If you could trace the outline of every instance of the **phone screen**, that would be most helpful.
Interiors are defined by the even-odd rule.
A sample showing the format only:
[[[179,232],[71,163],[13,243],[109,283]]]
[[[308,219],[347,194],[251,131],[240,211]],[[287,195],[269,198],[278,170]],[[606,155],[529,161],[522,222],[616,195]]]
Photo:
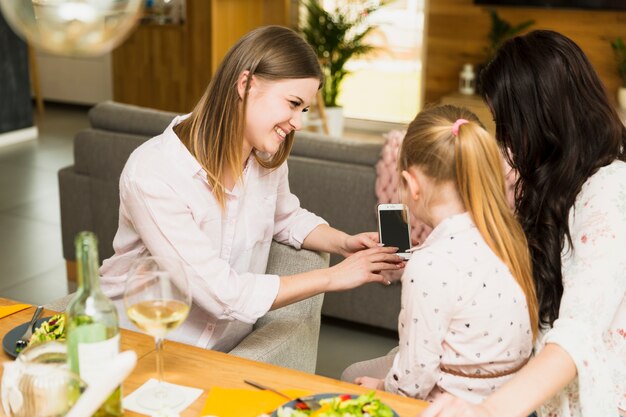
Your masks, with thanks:
[[[403,215],[403,210],[379,210],[381,241],[385,246],[399,247],[399,252],[407,252],[410,248],[410,238],[407,224],[404,220]]]

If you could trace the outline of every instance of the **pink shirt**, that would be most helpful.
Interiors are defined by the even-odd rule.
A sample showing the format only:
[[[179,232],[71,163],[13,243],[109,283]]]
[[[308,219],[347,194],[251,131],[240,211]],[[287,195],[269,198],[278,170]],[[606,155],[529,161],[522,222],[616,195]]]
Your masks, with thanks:
[[[401,311],[399,317],[399,350],[385,381],[385,390],[421,399],[431,399],[443,391],[475,403],[480,401],[507,381],[511,376],[488,378],[470,378],[442,372],[442,366],[464,374],[484,375],[512,370],[524,362],[532,351],[532,335],[526,300],[523,292],[505,265],[486,244],[467,212],[446,219],[437,226],[422,245],[413,254],[402,277]]]
[[[206,179],[206,173],[174,133],[173,127],[187,116],[182,116],[174,119],[164,133],[149,140],[134,151],[127,162],[120,178],[120,196],[119,227],[113,243],[115,254],[103,263],[101,270],[103,290],[116,304],[120,312],[120,325],[133,328],[124,313],[122,297],[126,275],[133,261],[143,256],[153,255],[179,258],[184,263],[193,294],[193,305],[186,322],[168,335],[169,339],[206,348],[228,351],[238,344],[252,329],[253,324],[269,310],[278,293],[279,276],[265,274],[272,239],[299,248],[306,237],[316,226],[326,223],[322,219],[301,208],[298,198],[289,191],[287,163],[272,171],[264,169],[252,157],[247,161],[242,180],[228,193],[224,212],[215,199]]]

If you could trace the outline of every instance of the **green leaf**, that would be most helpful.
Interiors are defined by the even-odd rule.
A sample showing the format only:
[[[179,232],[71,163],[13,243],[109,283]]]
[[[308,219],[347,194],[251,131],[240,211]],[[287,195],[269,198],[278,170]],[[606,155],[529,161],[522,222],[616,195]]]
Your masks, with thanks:
[[[513,26],[508,22],[500,17],[495,9],[489,9],[489,12],[491,20],[491,28],[488,34],[489,44],[485,49],[486,57],[486,63],[489,63],[501,45],[509,39],[517,35],[536,23],[534,20],[528,20]]]
[[[621,37],[618,37],[610,43],[613,50],[617,64],[617,69],[620,76],[622,80],[622,86],[626,88],[626,47]]]

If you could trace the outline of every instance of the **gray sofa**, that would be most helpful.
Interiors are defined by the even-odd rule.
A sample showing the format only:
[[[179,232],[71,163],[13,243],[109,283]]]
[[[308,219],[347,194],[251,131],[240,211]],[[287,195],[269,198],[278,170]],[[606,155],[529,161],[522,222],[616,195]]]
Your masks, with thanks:
[[[92,108],[89,113],[91,127],[77,134],[74,143],[75,165],[62,169],[59,173],[64,256],[66,260],[74,260],[73,237],[80,230],[93,230],[99,238],[101,259],[112,256],[112,240],[117,229],[119,200],[118,193],[118,178],[128,156],[139,144],[163,131],[176,114],[106,101]],[[326,219],[332,226],[352,234],[376,229],[375,165],[380,156],[381,144],[327,137],[320,134],[302,131],[297,133],[293,149],[288,161],[291,190],[300,198],[301,205]],[[400,285],[396,284],[386,287],[379,284],[370,284],[351,291],[325,294],[322,315],[396,331],[400,300]],[[340,257],[331,256],[331,265],[341,261]]]

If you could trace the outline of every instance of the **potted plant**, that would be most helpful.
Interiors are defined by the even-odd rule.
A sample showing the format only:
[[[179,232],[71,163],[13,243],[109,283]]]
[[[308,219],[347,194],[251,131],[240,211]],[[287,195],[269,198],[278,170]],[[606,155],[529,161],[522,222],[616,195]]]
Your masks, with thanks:
[[[484,62],[477,65],[476,76],[476,88],[480,94],[480,73],[485,66],[492,60],[496,52],[505,41],[517,35],[531,26],[535,23],[534,20],[528,20],[514,26],[500,17],[495,9],[488,9],[491,21],[491,27],[488,36],[489,45],[484,48],[485,58]]]
[[[534,24],[535,20],[528,20],[514,26],[513,26],[508,22],[500,17],[495,9],[489,9],[491,21],[491,28],[488,35],[489,45],[485,50],[486,54],[486,64],[490,62],[494,56],[496,52],[505,41],[515,36],[528,28]]]
[[[306,13],[303,14],[300,25],[300,30],[304,38],[314,49],[319,59],[326,78],[322,93],[330,130],[332,136],[341,136],[343,128],[343,117],[342,110],[338,105],[337,100],[343,79],[349,73],[345,68],[345,64],[352,58],[363,55],[373,50],[375,47],[366,43],[364,39],[375,27],[365,23],[366,17],[380,7],[385,2],[360,1],[360,6],[354,5],[359,2],[352,2],[342,7],[336,7],[334,11],[330,12],[325,9],[319,0],[308,0],[303,3]],[[337,124],[333,125],[333,118],[337,119]]]
[[[620,36],[613,41],[612,40],[611,44],[617,63],[617,69],[619,74],[622,81],[622,86],[618,90],[618,99],[619,105],[621,109],[626,110],[626,47]]]

